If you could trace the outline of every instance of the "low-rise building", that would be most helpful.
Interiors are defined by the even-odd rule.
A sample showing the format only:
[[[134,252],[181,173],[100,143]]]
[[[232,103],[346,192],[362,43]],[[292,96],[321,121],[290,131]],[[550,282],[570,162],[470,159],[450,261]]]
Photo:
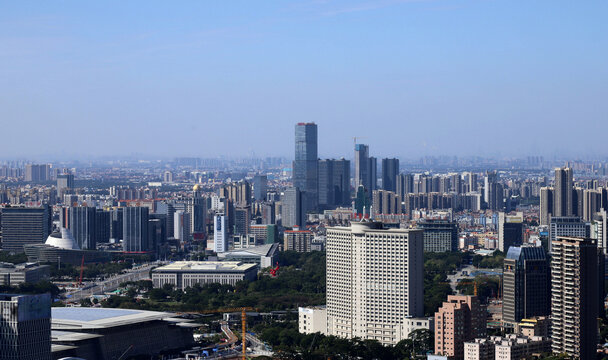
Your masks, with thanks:
[[[406,317],[404,320],[402,330],[402,338],[405,339],[409,338],[410,334],[415,331],[423,329],[428,330],[432,332],[434,331],[434,317]]]
[[[279,243],[274,243],[272,244],[268,244],[242,249],[237,249],[223,253],[218,254],[218,259],[226,261],[236,261],[240,262],[258,264],[262,268],[272,267],[277,261]]]
[[[245,280],[255,280],[257,275],[258,265],[254,263],[247,263],[236,261],[179,261],[152,270],[152,280],[155,287],[161,287],[167,284],[171,284],[177,289],[184,290],[197,284],[202,284],[214,283],[235,285],[237,282]]]
[[[550,338],[551,319],[546,316],[540,316],[527,319],[522,319],[518,325],[516,331],[521,335],[529,337],[538,336]]]
[[[325,306],[319,306],[317,307],[299,307],[299,332],[305,334],[319,333],[323,334],[327,334],[327,311]]]
[[[473,341],[465,343],[464,360],[516,360],[525,359],[533,355],[537,355],[542,353],[551,351],[551,340],[546,337],[533,336],[533,337],[520,336],[512,334],[505,337],[495,336],[488,338],[478,338]]]
[[[36,283],[40,281],[48,279],[50,275],[50,267],[47,265],[41,265],[34,263],[25,263],[16,265],[9,263],[0,263],[0,285],[7,286],[16,286],[23,283]]]
[[[465,342],[464,347],[464,360],[494,360],[495,354],[495,349],[496,343],[488,339],[482,338],[478,338],[471,342]]]

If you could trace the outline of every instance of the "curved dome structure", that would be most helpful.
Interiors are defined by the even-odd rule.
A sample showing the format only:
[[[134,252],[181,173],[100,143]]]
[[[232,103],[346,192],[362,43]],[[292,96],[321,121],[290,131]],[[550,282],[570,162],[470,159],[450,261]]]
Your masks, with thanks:
[[[74,238],[72,234],[69,230],[65,228],[61,228],[61,232],[53,232],[47,239],[45,243],[47,245],[63,249],[76,250],[80,249]]]

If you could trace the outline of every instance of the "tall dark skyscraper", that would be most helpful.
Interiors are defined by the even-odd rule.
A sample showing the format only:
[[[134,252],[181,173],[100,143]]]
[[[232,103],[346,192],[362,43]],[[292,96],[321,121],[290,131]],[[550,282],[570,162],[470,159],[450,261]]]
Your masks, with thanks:
[[[253,182],[254,194],[254,199],[257,201],[264,201],[266,200],[267,184],[268,182],[267,175],[263,175],[259,174],[254,176]]]
[[[96,208],[83,206],[84,207],[70,207],[68,211],[69,217],[68,228],[72,233],[80,249],[87,250],[95,250],[97,241],[96,218]]]
[[[356,190],[360,185],[364,186],[366,190],[371,191],[370,187],[369,150],[369,146],[362,144],[355,144],[355,155],[354,159],[355,163],[354,186]]]
[[[293,185],[299,189],[303,193],[302,197],[305,205],[305,212],[317,209],[318,201],[318,160],[317,131],[317,125],[314,123],[298,123],[295,127],[295,157],[293,169]]]
[[[123,251],[132,252],[143,252],[152,250],[149,246],[149,238],[148,234],[149,226],[149,211],[147,207],[125,207],[123,210]]]
[[[350,189],[350,161],[343,159],[338,160],[330,159],[325,160],[319,160],[319,207],[325,209],[331,209],[340,206],[350,206],[351,202]]]
[[[45,242],[51,230],[51,224],[50,211],[47,205],[42,207],[6,207],[1,209],[2,246],[3,251],[16,253],[20,253],[24,252],[24,244],[40,244]]]
[[[395,192],[397,191],[397,186],[396,182],[397,180],[397,176],[399,172],[399,160],[395,158],[386,158],[382,160],[382,188],[385,190]]]
[[[555,181],[553,203],[554,208],[552,215],[557,217],[568,216],[574,216],[573,201],[573,173],[571,168],[565,167],[563,168],[555,168]]]
[[[542,247],[535,247],[527,246],[517,247],[513,246],[509,248],[504,261],[503,280],[503,321],[509,324],[514,325],[523,319],[538,316],[545,316],[550,314],[550,272],[549,263],[545,251]]]

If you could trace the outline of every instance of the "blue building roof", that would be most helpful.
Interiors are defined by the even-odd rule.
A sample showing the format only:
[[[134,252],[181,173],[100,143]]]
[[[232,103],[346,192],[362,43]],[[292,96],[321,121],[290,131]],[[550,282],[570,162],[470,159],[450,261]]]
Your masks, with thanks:
[[[123,316],[140,314],[143,311],[133,310],[100,308],[88,308],[66,307],[54,307],[52,310],[52,318],[62,320],[84,321],[86,322],[106,319]]]
[[[514,247],[513,246],[509,248],[506,257],[507,259],[518,260],[546,260],[546,253],[542,247],[534,247],[530,246]]]

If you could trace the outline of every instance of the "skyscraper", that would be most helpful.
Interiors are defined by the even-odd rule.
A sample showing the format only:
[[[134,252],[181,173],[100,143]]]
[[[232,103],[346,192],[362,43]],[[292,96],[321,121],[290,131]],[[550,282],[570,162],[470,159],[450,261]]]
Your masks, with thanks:
[[[458,250],[458,224],[450,220],[434,219],[423,219],[417,223],[417,228],[424,230],[424,252],[450,252]]]
[[[148,233],[149,225],[149,211],[147,207],[124,207],[122,212],[123,218],[122,224],[123,226],[123,251],[128,252],[146,252],[154,249],[149,249],[149,237]]]
[[[295,157],[293,169],[293,186],[299,188],[303,195],[305,213],[309,211],[316,211],[318,202],[318,168],[317,125],[314,123],[298,123],[295,127]]]
[[[404,321],[407,316],[417,317],[423,315],[423,235],[421,230],[411,229],[384,229],[381,223],[364,221],[352,222],[350,227],[327,227],[327,327],[329,335],[347,338],[358,337],[362,339],[376,340],[384,344],[395,344],[405,338]]]
[[[557,217],[570,216],[574,216],[573,207],[573,174],[572,169],[568,167],[555,169],[555,181],[553,203],[554,207],[552,215]]]
[[[582,359],[595,359],[598,335],[597,329],[598,307],[598,257],[596,240],[586,238],[570,237],[559,237],[552,242],[551,275],[551,291],[552,297],[551,306],[552,328],[552,349],[554,353],[565,353],[573,358]]]
[[[399,197],[401,202],[405,201],[405,196],[410,193],[414,193],[414,178],[413,174],[398,174],[396,182],[396,192]]]
[[[362,144],[355,144],[355,154],[354,158],[355,164],[354,185],[355,189],[362,185],[367,190],[371,193],[370,175],[369,146]]]
[[[435,314],[435,354],[448,356],[450,359],[461,360],[464,358],[464,343],[472,340],[476,338],[483,338],[486,334],[486,328],[485,309],[483,309],[477,296],[459,296],[449,295],[447,300],[438,310]]]
[[[51,230],[51,225],[50,212],[47,205],[42,207],[5,207],[1,209],[2,247],[5,252],[20,253],[24,252],[24,244],[41,244],[45,242]]]
[[[549,225],[550,221],[550,217],[552,216],[553,210],[553,188],[549,187],[542,187],[540,190],[540,225]]]
[[[306,215],[303,209],[303,198],[302,194],[298,188],[293,187],[285,189],[281,198],[282,207],[281,216],[281,220],[283,227],[302,227],[306,225]]]
[[[545,316],[550,314],[550,272],[549,263],[545,251],[542,247],[520,246],[522,247],[511,246],[508,251],[504,261],[503,276],[503,321],[512,327],[523,319],[538,316]]]
[[[72,207],[68,208],[69,219],[68,228],[72,233],[80,249],[87,250],[95,250],[97,241],[97,228],[96,230],[97,210],[95,207],[80,206],[78,207]]]
[[[226,227],[226,222],[225,215],[220,213],[214,214],[214,251],[217,253],[222,253],[228,251],[228,233]]]
[[[51,354],[51,299],[49,294],[31,295],[0,294],[0,360],[49,360],[53,358]]]
[[[268,182],[267,175],[263,175],[259,174],[254,176],[253,182],[254,194],[254,199],[257,201],[266,201],[267,185]]]
[[[319,207],[323,209],[332,209],[338,206],[349,206],[351,202],[350,187],[350,161],[342,159],[337,160],[331,159],[319,160]]]
[[[397,183],[396,185],[397,176],[399,173],[399,160],[396,158],[386,158],[382,160],[382,186],[383,190],[395,192],[397,191]]]
[[[558,237],[575,237],[586,238],[590,237],[590,226],[588,223],[581,221],[580,217],[573,216],[567,217],[558,217],[551,217],[549,227],[549,252],[552,253],[552,243],[557,240]]]
[[[61,196],[65,191],[70,190],[74,188],[74,175],[72,174],[61,174],[57,175],[57,192],[58,196]]]
[[[523,213],[519,212],[514,216],[510,216],[501,211],[498,215],[498,239],[499,243],[498,246],[500,251],[507,252],[510,246],[518,246],[522,244],[523,240]]]
[[[173,236],[176,240],[180,240],[180,243],[182,243],[190,240],[191,218],[191,214],[182,210],[179,210],[174,213],[174,219],[173,223],[174,225],[174,232]]]

